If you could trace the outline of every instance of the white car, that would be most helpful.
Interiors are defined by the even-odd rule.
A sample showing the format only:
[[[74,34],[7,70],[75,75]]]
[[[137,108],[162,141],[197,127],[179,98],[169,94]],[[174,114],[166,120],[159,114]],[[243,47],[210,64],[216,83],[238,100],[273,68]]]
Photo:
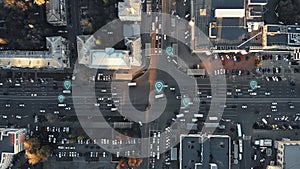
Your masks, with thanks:
[[[170,87],[170,91],[175,91],[175,87]]]
[[[65,110],[71,110],[71,107],[66,107]]]
[[[97,107],[99,107],[101,105],[98,103],[93,104]]]
[[[45,113],[45,110],[44,109],[40,109],[40,113]]]
[[[270,96],[271,95],[270,92],[265,92],[265,96]]]
[[[272,109],[276,109],[278,107],[276,105],[272,105],[271,108]]]
[[[54,111],[54,114],[59,114],[59,111]]]
[[[247,105],[242,105],[242,109],[246,109],[247,107]]]
[[[19,115],[14,116],[18,119],[19,119],[23,118]]]
[[[251,92],[250,95],[252,96],[256,96],[258,94],[255,92]]]
[[[19,107],[25,107],[25,104],[21,103],[20,102]]]
[[[31,96],[37,96],[37,94],[36,93],[32,93]]]
[[[272,112],[277,112],[277,109],[272,109]]]

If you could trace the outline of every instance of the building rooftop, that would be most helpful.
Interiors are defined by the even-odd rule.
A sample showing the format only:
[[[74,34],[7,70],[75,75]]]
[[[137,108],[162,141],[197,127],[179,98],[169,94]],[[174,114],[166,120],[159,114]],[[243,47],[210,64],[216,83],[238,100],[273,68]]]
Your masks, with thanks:
[[[131,37],[139,37],[140,35],[140,25],[138,24],[124,24],[123,27],[123,31],[124,37],[130,38]]]
[[[288,144],[290,145],[285,145],[284,148],[284,169],[299,169],[299,165],[300,165],[299,161],[298,161],[300,153],[300,145],[294,145]]]
[[[260,4],[264,5],[269,1],[267,0],[249,0],[249,4]]]
[[[230,154],[230,136],[223,136],[211,135],[207,136],[201,135],[182,135],[180,142],[180,169],[191,169],[189,168],[206,169],[210,166],[216,166],[220,169],[230,169],[230,159],[231,161]]]
[[[131,66],[141,66],[142,62],[141,55],[141,37],[134,40],[129,40],[126,44],[129,50],[116,50],[112,48],[102,48],[97,47],[95,37],[92,35],[81,35],[77,37],[77,47],[79,64],[87,65],[86,66],[92,68],[114,69],[112,70],[121,69],[131,69]]]
[[[92,68],[97,68],[116,69],[130,69],[129,56],[129,51],[121,50],[116,50],[113,48],[105,48],[104,50],[100,49],[94,50],[90,50],[91,59],[90,66]]]
[[[213,0],[212,3],[212,9],[242,9],[244,8],[244,4],[245,0],[229,0],[231,1],[227,0]]]
[[[0,128],[0,156],[1,154],[0,163],[0,168],[3,169],[8,167],[11,162],[13,155],[19,153],[19,152],[24,150],[24,146],[23,144],[25,140],[25,137],[26,129],[21,128],[23,129],[4,128]]]
[[[47,21],[51,24],[58,26],[66,26],[67,24],[67,18],[66,13],[65,0],[48,0],[46,3],[46,9]]]
[[[140,0],[124,0],[124,2],[119,2],[118,5],[118,15],[120,20],[123,21],[141,21],[141,5]]]
[[[243,18],[245,15],[245,9],[215,9],[215,17],[218,18]]]
[[[46,44],[48,51],[26,51],[12,50],[8,50],[0,51],[0,66],[4,68],[16,67],[29,68],[41,68],[45,67],[50,68],[54,68],[61,69],[69,67],[69,59],[66,54],[67,54],[67,51],[65,43],[65,39],[59,36],[55,36],[57,37],[46,37]]]

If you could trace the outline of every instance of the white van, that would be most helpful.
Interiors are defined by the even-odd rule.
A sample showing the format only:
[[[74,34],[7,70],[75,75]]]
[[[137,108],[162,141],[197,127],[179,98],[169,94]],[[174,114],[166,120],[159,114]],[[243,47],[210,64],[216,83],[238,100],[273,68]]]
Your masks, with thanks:
[[[155,95],[156,100],[157,99],[165,97],[164,96],[164,94],[157,94],[159,95]]]
[[[209,117],[209,120],[213,121],[217,121],[218,119],[218,117]]]
[[[63,90],[63,93],[66,94],[66,93],[69,94],[71,93],[71,90]]]
[[[132,82],[128,83],[128,85],[129,87],[136,86],[136,82]]]
[[[268,123],[266,119],[264,118],[262,118],[262,122],[267,125]]]
[[[184,114],[182,113],[175,116],[178,118],[184,117]]]
[[[117,111],[119,109],[117,108],[111,108],[111,111]]]
[[[67,105],[65,104],[58,104],[58,107],[65,107]]]

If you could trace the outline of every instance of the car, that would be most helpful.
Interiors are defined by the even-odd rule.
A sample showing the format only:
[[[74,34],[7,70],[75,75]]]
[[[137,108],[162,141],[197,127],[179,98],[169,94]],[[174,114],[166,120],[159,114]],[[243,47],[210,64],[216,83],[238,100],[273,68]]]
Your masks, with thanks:
[[[270,111],[274,112],[277,112],[277,109],[273,109]]]
[[[97,107],[99,107],[101,105],[98,103],[93,104]]]
[[[250,96],[256,96],[258,94],[256,92],[252,92],[251,91]]]
[[[20,107],[25,107],[25,104],[24,103],[20,103],[19,106]]]
[[[71,107],[66,107],[65,110],[71,110]]]
[[[3,120],[4,119],[5,119],[9,118],[5,115],[2,115]]]
[[[45,109],[40,109],[40,113],[45,113]]]
[[[38,95],[35,93],[31,93],[31,96],[35,96],[34,97]]]
[[[8,103],[4,106],[8,108],[12,106]]]
[[[265,94],[265,96],[270,96],[271,95],[269,91],[266,91]]]
[[[238,88],[234,91],[238,92],[241,92],[241,89]]]
[[[175,91],[175,87],[170,87],[170,91]]]
[[[59,111],[54,111],[54,114],[59,114]]]
[[[19,115],[14,116],[18,119],[19,119],[23,118]]]
[[[277,105],[277,102],[274,101],[270,104],[274,105]]]
[[[175,99],[179,100],[183,97],[180,95],[179,95],[175,97],[177,98]]]
[[[247,107],[247,105],[242,105],[242,109],[246,109]]]
[[[272,109],[276,109],[278,107],[276,105],[272,105],[271,108]]]

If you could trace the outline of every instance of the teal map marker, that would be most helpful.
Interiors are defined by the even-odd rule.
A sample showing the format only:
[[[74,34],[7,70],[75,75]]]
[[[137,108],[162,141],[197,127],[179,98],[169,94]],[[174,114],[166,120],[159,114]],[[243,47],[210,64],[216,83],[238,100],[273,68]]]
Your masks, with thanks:
[[[258,84],[257,81],[253,80],[250,82],[250,86],[252,90],[256,89]]]
[[[166,49],[166,53],[169,55],[173,55],[173,48],[170,46],[169,45]]]
[[[190,103],[190,99],[188,97],[184,97],[182,100],[182,103],[184,107],[187,107]]]
[[[159,93],[163,90],[164,86],[164,85],[161,81],[157,81],[154,86],[157,93]]]
[[[67,91],[68,90],[71,88],[71,81],[69,80],[65,80],[64,83],[64,87]]]
[[[64,102],[65,97],[63,95],[59,95],[58,97],[58,101],[61,103]]]

